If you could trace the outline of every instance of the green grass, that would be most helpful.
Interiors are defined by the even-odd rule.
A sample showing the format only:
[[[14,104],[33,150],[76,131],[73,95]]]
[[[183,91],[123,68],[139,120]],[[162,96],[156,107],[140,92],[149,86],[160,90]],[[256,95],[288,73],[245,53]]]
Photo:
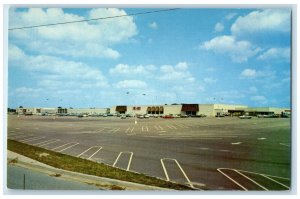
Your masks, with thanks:
[[[26,144],[16,141],[8,139],[8,150],[15,152],[22,155],[46,164],[51,166],[65,170],[86,174],[91,175],[109,178],[125,181],[154,186],[172,189],[179,190],[194,190],[187,186],[166,181],[153,177],[142,174],[139,174],[127,171],[112,167],[108,165],[102,163],[98,163],[84,159],[78,158],[68,155],[48,150],[38,147]],[[46,156],[39,156],[44,153],[50,154]]]

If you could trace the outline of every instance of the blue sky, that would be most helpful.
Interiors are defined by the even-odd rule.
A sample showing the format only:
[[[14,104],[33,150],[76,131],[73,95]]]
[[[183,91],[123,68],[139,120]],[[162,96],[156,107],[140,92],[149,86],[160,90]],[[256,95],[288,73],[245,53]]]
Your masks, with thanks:
[[[290,9],[205,9],[182,9],[165,12],[80,23],[9,31],[8,64],[8,106],[14,108],[19,106],[44,107],[109,107],[115,105],[189,103],[217,103],[240,104],[258,107],[270,106],[275,107],[290,107]],[[9,14],[9,28],[79,20],[149,11],[158,9],[106,9],[102,8],[84,9],[62,9],[58,8],[44,9],[35,8],[29,9],[17,9],[11,8]]]

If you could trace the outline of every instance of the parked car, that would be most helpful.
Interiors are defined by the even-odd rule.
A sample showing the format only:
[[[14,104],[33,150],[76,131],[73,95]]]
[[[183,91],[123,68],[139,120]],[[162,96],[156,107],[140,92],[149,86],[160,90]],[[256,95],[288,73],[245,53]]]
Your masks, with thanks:
[[[126,115],[124,114],[119,117],[122,119],[126,119]]]
[[[187,118],[189,116],[184,114],[183,114],[182,113],[181,118]]]
[[[108,117],[108,115],[106,114],[101,115],[104,117]]]
[[[147,114],[143,116],[145,117],[143,118],[147,118],[147,120],[150,116]]]
[[[144,118],[144,115],[137,115],[137,118],[142,119]]]
[[[168,119],[175,118],[171,115],[167,115],[163,116],[164,119]]]

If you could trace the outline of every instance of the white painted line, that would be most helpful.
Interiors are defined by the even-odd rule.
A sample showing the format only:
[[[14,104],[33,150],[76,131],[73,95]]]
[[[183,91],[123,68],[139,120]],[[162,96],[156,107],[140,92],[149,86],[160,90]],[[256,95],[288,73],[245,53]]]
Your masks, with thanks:
[[[291,180],[288,178],[277,176],[266,174],[262,174],[264,175],[266,175],[270,177],[278,178],[287,180]],[[243,170],[239,170],[240,172],[249,173],[260,175],[261,175],[261,173],[252,172]],[[225,169],[229,169],[231,168],[227,168]]]
[[[17,136],[13,136],[12,135],[13,139],[17,139],[27,137],[29,135],[15,135]]]
[[[130,154],[130,156],[126,170],[129,171],[132,159],[133,153],[134,152],[120,152],[113,165],[114,168],[116,164],[117,164],[118,160],[119,159],[121,155],[126,153]]]
[[[164,171],[166,175],[167,181],[169,181],[169,177],[167,173],[166,169],[163,162],[165,160],[171,160],[175,161],[175,162],[181,171],[187,181],[191,188],[194,188],[193,184],[191,182],[182,168],[176,159],[168,158],[164,158],[160,160],[162,161],[161,162],[163,166]]]
[[[51,139],[49,140],[44,141],[37,143],[36,143],[32,145],[37,145],[46,143],[50,142],[54,140],[57,140],[55,139]]]
[[[89,157],[88,156],[88,160],[91,160],[93,156],[99,152],[102,148],[103,147],[99,147],[99,149]]]
[[[234,145],[238,145],[242,143],[243,142],[237,142],[233,143],[230,144]]]
[[[131,163],[133,155],[133,152],[129,152],[131,153],[130,157],[127,167],[126,171],[127,170],[128,172],[131,164]]]
[[[114,128],[113,133],[115,133],[121,129],[119,128],[115,129]]]
[[[97,131],[97,132],[101,133],[105,128],[102,129]]]
[[[267,175],[262,174],[260,175],[280,185],[288,189],[290,189],[290,187],[286,186],[286,185],[275,180],[267,176]]]
[[[173,129],[178,129],[174,126],[166,125],[168,128]]]
[[[261,185],[249,177],[245,175],[237,170],[233,169],[234,171],[244,177],[252,182],[266,191],[269,191],[267,188]]]
[[[281,145],[288,147],[290,147],[290,145],[288,144],[282,143],[278,143]]]
[[[57,139],[55,140],[54,140],[51,142],[46,143],[41,145],[39,145],[39,147],[48,145],[59,141],[61,140]]]
[[[146,126],[147,132],[148,132],[149,128],[148,130],[148,126]]]
[[[166,177],[166,181],[170,181],[169,177],[163,162],[163,159],[160,159],[164,172]]]
[[[263,140],[268,139],[263,137],[261,138],[256,138],[259,140]]]
[[[246,191],[248,191],[248,189],[247,189],[236,181],[222,171],[220,170],[223,169],[228,169],[226,168],[218,168],[217,170],[226,177],[240,187]]]
[[[144,131],[144,127],[142,125],[142,131]]]
[[[130,130],[131,126],[130,128],[129,126],[125,132],[126,133]]]
[[[43,135],[42,137],[28,138],[29,139],[20,140],[20,142],[25,142],[25,143],[29,142],[34,141],[45,138]]]
[[[73,147],[79,144],[80,143],[76,143],[72,145],[57,152],[61,152]]]
[[[134,128],[135,127],[132,127],[131,132],[133,132]]]
[[[162,130],[164,129],[159,125],[158,127]]]
[[[117,157],[114,163],[113,162],[113,166],[114,168],[118,160],[122,153],[123,152],[120,152]]]
[[[55,150],[70,144],[73,144],[71,143],[67,143],[65,144],[64,144],[60,146],[53,148],[50,150]]]
[[[21,128],[14,128],[18,130]]]
[[[89,148],[84,151],[75,157],[79,157],[88,151],[93,148],[95,148],[95,146],[93,146]]]

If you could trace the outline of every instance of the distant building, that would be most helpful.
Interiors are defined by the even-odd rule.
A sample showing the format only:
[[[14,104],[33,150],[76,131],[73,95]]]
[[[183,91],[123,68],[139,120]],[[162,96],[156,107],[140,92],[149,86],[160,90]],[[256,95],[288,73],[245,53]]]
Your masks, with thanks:
[[[133,106],[121,105],[114,106],[110,108],[64,108],[60,107],[56,108],[17,108],[16,111],[19,114],[31,115],[54,114],[68,114],[72,115],[81,114],[93,115],[100,114],[129,114],[133,115],[135,114],[142,115],[146,114],[169,115],[191,115],[189,116],[205,115],[209,117],[226,115],[231,116],[249,115],[252,116],[262,115],[283,114],[290,114],[290,108],[260,107],[253,108],[243,105],[221,104],[175,104],[173,105],[137,105]]]

